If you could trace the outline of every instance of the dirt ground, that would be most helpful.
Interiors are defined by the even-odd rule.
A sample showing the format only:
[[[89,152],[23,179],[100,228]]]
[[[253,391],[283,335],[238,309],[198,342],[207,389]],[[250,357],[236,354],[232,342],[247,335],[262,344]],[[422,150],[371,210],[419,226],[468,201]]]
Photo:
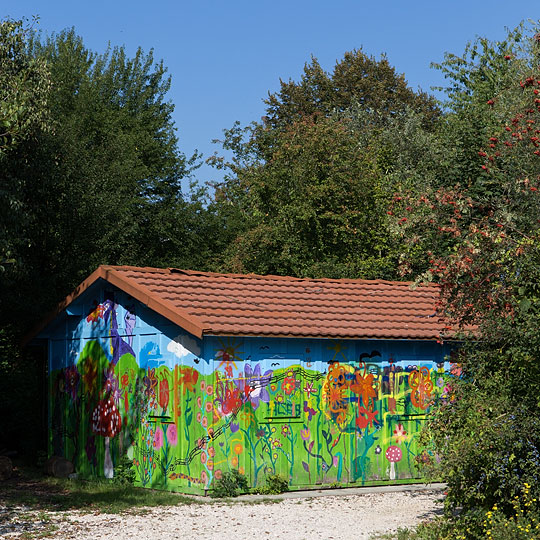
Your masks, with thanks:
[[[33,538],[47,532],[51,538],[85,540],[114,539],[118,540],[137,539],[163,540],[201,538],[208,540],[246,539],[256,536],[263,539],[299,540],[368,539],[376,534],[396,532],[398,528],[412,527],[441,513],[442,509],[442,490],[436,489],[411,491],[352,494],[333,494],[315,497],[293,497],[269,501],[251,498],[226,502],[197,500],[194,504],[135,510],[121,515],[87,513],[80,511],[46,512],[25,512],[24,508],[0,508],[0,538]]]

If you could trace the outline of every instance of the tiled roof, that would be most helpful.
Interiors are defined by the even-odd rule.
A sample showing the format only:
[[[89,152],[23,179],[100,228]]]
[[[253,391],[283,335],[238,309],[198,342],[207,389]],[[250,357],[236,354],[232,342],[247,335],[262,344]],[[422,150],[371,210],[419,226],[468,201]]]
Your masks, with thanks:
[[[438,339],[443,326],[436,312],[438,289],[436,285],[420,285],[414,288],[411,283],[376,280],[328,279],[305,279],[275,276],[225,274],[169,269],[144,268],[121,266],[101,266],[63,304],[63,308],[99,277],[107,280],[195,335],[220,335],[376,339]]]

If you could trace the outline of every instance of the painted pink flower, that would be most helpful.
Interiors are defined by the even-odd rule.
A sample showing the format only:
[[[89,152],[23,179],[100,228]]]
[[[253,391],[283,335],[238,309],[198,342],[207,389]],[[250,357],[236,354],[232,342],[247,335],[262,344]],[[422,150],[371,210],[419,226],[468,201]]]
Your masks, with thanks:
[[[315,389],[313,383],[309,383],[309,381],[304,388],[304,390],[307,395],[308,399],[312,393],[315,393]]]
[[[310,437],[310,432],[309,428],[305,428],[307,429],[302,429],[300,433],[301,435],[302,440],[307,441]]]
[[[154,436],[153,445],[156,450],[158,450],[162,448],[164,441],[164,435],[163,431],[161,427],[160,427],[156,429]]]
[[[208,476],[206,471],[202,471],[200,477],[202,485],[203,483],[205,486],[208,480]]]
[[[167,429],[166,435],[168,441],[171,446],[176,446],[178,441],[178,435],[177,428],[175,424],[170,424]]]
[[[398,423],[397,427],[393,430],[394,436],[397,443],[401,443],[403,441],[407,439],[407,432],[404,428],[404,426],[400,423]]]

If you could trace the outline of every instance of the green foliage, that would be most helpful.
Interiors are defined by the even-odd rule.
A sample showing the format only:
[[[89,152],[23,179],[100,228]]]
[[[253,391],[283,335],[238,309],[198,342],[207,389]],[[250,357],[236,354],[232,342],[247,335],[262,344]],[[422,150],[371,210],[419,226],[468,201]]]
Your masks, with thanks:
[[[398,540],[484,540],[488,538],[495,540],[528,540],[538,538],[540,534],[540,513],[537,500],[532,496],[529,485],[525,484],[517,495],[512,499],[512,510],[508,513],[502,512],[496,504],[490,509],[483,511],[473,511],[452,517],[446,516],[422,524],[414,531],[403,531],[397,536]]]
[[[210,493],[211,497],[218,498],[237,497],[239,493],[247,491],[249,485],[247,477],[241,473],[236,469],[232,469],[231,471],[223,473],[221,478],[214,481],[214,486],[212,492]]]
[[[283,493],[289,490],[289,481],[284,475],[280,474],[271,474],[266,476],[266,481],[264,486],[257,488],[256,492],[260,494],[278,494]]]
[[[0,204],[3,210],[0,214],[0,271],[4,271],[6,265],[14,265],[17,261],[17,239],[28,242],[25,226],[29,217],[23,207],[23,202],[19,189],[23,180],[6,175],[5,165],[11,153],[21,142],[36,136],[39,132],[49,130],[51,126],[49,110],[47,104],[51,83],[46,64],[42,59],[33,57],[28,50],[28,45],[31,29],[26,21],[6,19],[0,22],[0,165],[2,172],[0,179]]]
[[[128,484],[132,485],[136,477],[136,473],[133,464],[132,460],[127,457],[127,455],[123,455],[117,462],[115,465],[113,482],[117,484]]]
[[[395,200],[394,209],[405,239],[421,238],[426,245],[431,244],[430,267],[423,278],[438,281],[442,292],[441,310],[449,324],[447,330],[460,327],[467,332],[459,361],[460,376],[452,381],[427,425],[426,442],[433,445],[432,473],[448,483],[447,508],[460,513],[458,519],[452,512],[441,522],[418,530],[418,538],[514,538],[520,538],[532,518],[522,516],[516,505],[525,492],[532,502],[531,515],[537,520],[540,491],[536,483],[540,461],[540,342],[537,335],[537,321],[540,314],[539,297],[540,229],[538,124],[540,118],[538,46],[535,27],[528,38],[520,29],[510,32],[505,42],[493,43],[480,39],[468,47],[463,57],[448,56],[443,69],[451,81],[449,112],[441,134],[449,142],[461,140],[461,149],[454,155],[456,164],[448,168],[450,178],[462,178],[451,186],[435,182],[422,193]],[[497,517],[493,523],[486,521],[487,512]]]
[[[335,112],[343,112],[357,103],[363,110],[378,111],[381,119],[388,119],[409,108],[423,115],[427,124],[431,124],[438,117],[439,111],[434,98],[422,92],[415,92],[408,87],[404,75],[397,74],[384,54],[380,60],[368,56],[361,50],[355,50],[345,53],[343,59],[337,62],[332,74],[324,72],[316,58],[312,58],[310,63],[306,63],[300,82],[282,81],[280,91],[270,95],[266,101],[267,107],[267,115],[264,119],[265,127],[280,128],[284,125],[293,123],[305,117],[320,114],[327,116]]]
[[[181,183],[196,165],[197,156],[188,159],[180,152],[172,118],[173,106],[166,98],[171,81],[162,62],[155,62],[152,51],[146,54],[140,48],[131,59],[122,47],[110,49],[101,54],[89,50],[72,29],[43,39],[34,36],[27,48],[27,56],[47,67],[52,87],[46,106],[52,128],[20,141],[3,161],[3,178],[24,219],[7,225],[6,234],[10,239],[9,251],[18,264],[7,270],[0,285],[1,298],[11,309],[3,309],[0,324],[9,320],[26,330],[100,264],[121,264],[192,267],[204,265],[219,237],[215,230],[221,225],[213,222],[205,206],[205,191],[193,189],[189,200],[182,197]],[[208,245],[200,240],[200,233],[210,238]]]

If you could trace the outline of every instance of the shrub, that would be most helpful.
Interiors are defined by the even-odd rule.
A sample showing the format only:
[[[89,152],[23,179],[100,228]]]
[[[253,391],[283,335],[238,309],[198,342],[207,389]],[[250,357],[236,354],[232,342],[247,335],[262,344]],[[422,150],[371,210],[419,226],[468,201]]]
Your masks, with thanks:
[[[220,479],[214,482],[214,487],[211,496],[217,498],[236,497],[241,492],[247,491],[248,487],[248,481],[245,475],[241,474],[238,470],[233,469],[229,472],[225,472]]]
[[[128,458],[127,455],[123,455],[118,462],[115,467],[114,472],[114,483],[121,484],[133,484],[136,477],[136,473],[131,459]]]
[[[288,479],[284,475],[278,474],[271,474],[266,477],[266,482],[265,486],[257,488],[256,492],[262,494],[279,494],[285,492],[289,490]]]

